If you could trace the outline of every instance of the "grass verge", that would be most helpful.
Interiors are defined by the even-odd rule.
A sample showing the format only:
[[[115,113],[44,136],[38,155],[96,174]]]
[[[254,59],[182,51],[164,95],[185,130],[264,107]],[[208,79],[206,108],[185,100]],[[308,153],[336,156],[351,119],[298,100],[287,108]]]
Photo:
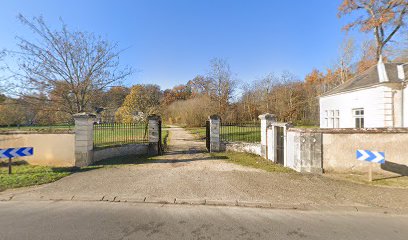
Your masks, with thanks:
[[[295,171],[291,169],[278,164],[276,164],[257,155],[247,153],[235,152],[223,152],[219,153],[211,153],[211,157],[225,159],[229,162],[230,162],[244,166],[260,169],[264,170],[268,172],[291,173],[295,173]]]
[[[193,135],[195,139],[200,140],[204,140],[206,137],[206,127],[188,127],[190,128],[185,128],[189,133]]]
[[[53,182],[67,176],[76,171],[76,168],[55,168],[43,166],[35,166],[26,164],[22,164],[17,162],[12,165],[12,174],[8,175],[8,169],[7,164],[1,163],[0,168],[0,191],[3,191],[7,189],[14,188],[24,187],[43,184]]]

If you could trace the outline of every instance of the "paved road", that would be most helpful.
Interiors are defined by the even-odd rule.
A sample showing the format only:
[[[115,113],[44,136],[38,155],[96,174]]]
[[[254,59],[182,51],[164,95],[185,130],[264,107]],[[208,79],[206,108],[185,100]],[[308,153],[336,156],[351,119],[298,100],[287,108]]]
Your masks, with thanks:
[[[395,240],[402,239],[406,240],[408,235],[408,216],[368,213],[321,212],[227,207],[190,206],[178,205],[140,204],[97,202],[78,202],[72,201],[46,202],[38,201],[36,202],[0,202],[0,240],[12,240],[83,239],[105,239],[109,240],[120,239],[325,239],[356,239],[360,240],[391,239]]]

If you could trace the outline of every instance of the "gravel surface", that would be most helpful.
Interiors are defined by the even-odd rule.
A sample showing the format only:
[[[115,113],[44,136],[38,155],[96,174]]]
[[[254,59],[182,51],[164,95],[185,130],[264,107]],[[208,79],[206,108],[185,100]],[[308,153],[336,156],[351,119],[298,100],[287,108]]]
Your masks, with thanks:
[[[136,165],[125,165],[116,167],[99,169],[86,172],[76,173],[53,183],[35,187],[5,191],[0,194],[0,199],[7,200],[11,198],[15,200],[52,199],[110,200],[119,199],[153,199],[160,200],[167,199],[169,203],[175,199],[191,199],[199,202],[201,199],[231,202],[237,201],[260,202],[298,206],[302,205],[359,206],[381,207],[395,209],[408,209],[408,189],[395,189],[369,186],[338,180],[330,179],[320,175],[289,173],[273,173],[229,163],[224,160],[212,159],[205,151],[205,143],[194,140],[193,136],[181,128],[171,127],[169,152],[157,158],[159,161]]]

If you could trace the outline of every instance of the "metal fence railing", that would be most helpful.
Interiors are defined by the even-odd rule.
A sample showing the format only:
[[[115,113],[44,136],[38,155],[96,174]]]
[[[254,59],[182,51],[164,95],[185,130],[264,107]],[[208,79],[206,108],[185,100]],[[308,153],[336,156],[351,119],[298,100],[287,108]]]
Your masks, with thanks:
[[[148,128],[147,124],[143,123],[126,123],[128,124],[120,123],[102,123],[100,124],[94,124],[94,147],[99,148],[129,144],[146,143],[148,142]]]
[[[253,143],[260,142],[261,140],[261,129],[260,122],[237,123],[222,122],[221,126],[220,137],[222,141],[227,142],[248,142]]]

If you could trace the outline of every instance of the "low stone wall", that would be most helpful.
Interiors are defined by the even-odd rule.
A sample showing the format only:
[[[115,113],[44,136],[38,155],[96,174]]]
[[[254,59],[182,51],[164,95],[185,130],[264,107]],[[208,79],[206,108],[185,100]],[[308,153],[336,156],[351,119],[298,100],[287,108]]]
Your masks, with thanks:
[[[47,166],[59,166],[64,167],[75,166],[75,134],[71,132],[57,132],[53,133],[41,132],[34,132],[13,131],[8,132],[0,132],[0,148],[34,147],[34,155],[29,157],[20,158],[16,158],[13,160],[23,160],[29,163],[29,164]]]
[[[356,159],[356,150],[365,150],[385,152],[386,163],[381,165],[379,164],[373,164],[373,171],[380,173],[395,173],[403,175],[408,175],[408,152],[405,148],[408,144],[408,129],[404,128],[382,129],[303,129],[291,128],[288,133],[287,137],[287,141],[288,166],[300,171],[301,169],[299,163],[309,169],[309,164],[318,168],[320,164],[324,171],[347,172],[367,172],[369,163],[365,161],[360,161]],[[300,142],[300,156],[298,148]]]
[[[373,164],[373,171],[387,173],[396,173],[404,175],[408,175],[408,152],[406,148],[408,145],[408,133],[406,130],[400,131],[378,131],[364,131],[343,133],[341,132],[329,132],[323,133],[323,167],[325,171],[339,171],[348,172],[352,171],[367,172],[368,168],[368,162],[365,162],[356,160],[356,150],[368,150],[385,152],[386,163],[381,165],[379,164]]]
[[[131,144],[127,145],[115,147],[113,147],[102,149],[95,149],[93,152],[93,163],[106,159],[110,158],[117,157],[132,155],[140,155],[147,154],[148,152],[148,144]]]
[[[285,137],[286,144],[285,153],[285,160],[284,165],[295,170],[299,172],[318,173],[323,173],[322,162],[322,137],[321,133],[315,132],[306,132],[301,130],[295,129],[289,129]]]
[[[223,144],[226,151],[230,151],[243,152],[254,154],[261,156],[261,144],[259,143],[251,143],[237,142],[234,142],[230,143],[225,143]]]

